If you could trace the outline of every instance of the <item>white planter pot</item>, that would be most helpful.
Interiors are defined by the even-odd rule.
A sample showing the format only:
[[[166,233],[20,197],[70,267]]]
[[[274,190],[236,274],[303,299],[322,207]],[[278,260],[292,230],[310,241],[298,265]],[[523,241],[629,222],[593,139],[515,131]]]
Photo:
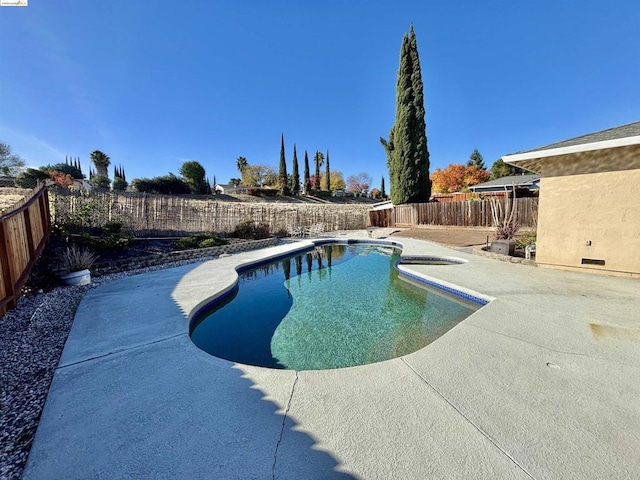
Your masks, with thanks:
[[[72,272],[66,274],[62,274],[60,277],[63,283],[68,286],[73,286],[86,285],[91,282],[91,275],[89,270],[85,269],[80,271]]]

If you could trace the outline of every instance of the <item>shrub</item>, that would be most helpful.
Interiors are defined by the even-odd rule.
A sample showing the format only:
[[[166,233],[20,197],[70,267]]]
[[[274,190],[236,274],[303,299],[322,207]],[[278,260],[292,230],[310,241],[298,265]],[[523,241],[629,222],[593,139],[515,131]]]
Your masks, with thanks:
[[[215,233],[202,233],[196,235],[184,237],[180,239],[176,242],[176,246],[180,249],[189,249],[206,248],[228,244],[226,239],[221,238]]]
[[[126,248],[133,244],[135,240],[132,235],[122,234],[112,234],[96,239],[95,243],[99,248],[108,250],[121,249]]]
[[[255,240],[267,238],[270,236],[270,231],[269,225],[263,222],[257,223],[252,220],[248,220],[241,223],[236,226],[233,233],[234,237],[246,239],[253,239]]]
[[[221,239],[208,238],[203,240],[199,243],[198,248],[206,248],[213,247],[221,245],[220,241]]]
[[[535,244],[537,237],[537,233],[534,229],[534,231],[528,231],[521,235],[516,241],[516,248],[524,248],[528,245]]]
[[[122,222],[114,221],[108,221],[102,227],[103,231],[106,235],[117,234],[121,233],[122,231],[123,226]]]
[[[284,238],[289,236],[289,231],[285,228],[280,228],[275,232],[275,236],[279,237],[280,238]]]
[[[134,243],[135,239],[131,233],[122,231],[123,227],[122,222],[114,221],[108,221],[102,227],[102,235],[98,238],[93,238],[92,243],[98,248],[104,250],[108,250],[123,249],[128,247]]]

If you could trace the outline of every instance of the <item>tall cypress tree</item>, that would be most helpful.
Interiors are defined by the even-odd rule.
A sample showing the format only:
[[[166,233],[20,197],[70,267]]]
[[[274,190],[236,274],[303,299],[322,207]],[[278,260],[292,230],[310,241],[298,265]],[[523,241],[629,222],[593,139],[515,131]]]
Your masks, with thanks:
[[[315,169],[314,183],[313,187],[316,191],[321,189],[320,180],[320,168],[324,162],[324,156],[321,152],[317,151],[316,152],[314,157]]]
[[[297,157],[296,146],[294,142],[293,162],[292,171],[292,187],[291,185],[292,194],[296,196],[300,194],[300,179],[298,163]]]
[[[385,181],[384,176],[382,176],[381,181],[381,194],[382,198],[386,198],[385,185]]]
[[[304,188],[305,194],[309,194],[311,190],[310,173],[308,155],[307,151],[305,149],[304,166]]]
[[[391,191],[391,197],[393,204],[420,202],[427,202],[431,194],[431,185],[429,179],[429,155],[427,144],[423,88],[416,38],[412,24],[409,34],[404,35],[401,47],[396,94],[396,113],[395,122],[390,131],[388,140],[379,139],[387,152]]]
[[[329,153],[327,149],[326,160],[326,183],[327,191],[331,192],[330,170]]]
[[[288,184],[288,180],[285,157],[284,138],[282,133],[281,142],[280,158],[279,171],[279,182],[280,188],[282,195],[289,195],[290,192]]]

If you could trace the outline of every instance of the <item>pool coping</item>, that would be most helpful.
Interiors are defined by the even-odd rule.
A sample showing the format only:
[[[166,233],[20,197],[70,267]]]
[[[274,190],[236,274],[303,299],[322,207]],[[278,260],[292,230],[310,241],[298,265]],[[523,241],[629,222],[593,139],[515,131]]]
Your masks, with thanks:
[[[411,273],[474,292],[473,284],[481,284],[482,295],[494,299],[426,348],[404,357],[368,365],[325,371],[293,372],[234,364],[202,353],[188,338],[188,319],[203,301],[211,302],[212,288],[221,294],[233,286],[237,266],[313,245],[312,240],[122,279],[89,292],[82,301],[49,394],[25,472],[24,479],[109,477],[238,478],[435,478],[635,478],[640,472],[640,461],[635,454],[640,438],[640,417],[631,400],[639,393],[640,357],[632,337],[640,325],[636,307],[640,295],[637,280],[516,266],[459,252],[428,242],[403,239],[403,252],[409,255],[460,256],[469,263],[453,266],[399,265]]]

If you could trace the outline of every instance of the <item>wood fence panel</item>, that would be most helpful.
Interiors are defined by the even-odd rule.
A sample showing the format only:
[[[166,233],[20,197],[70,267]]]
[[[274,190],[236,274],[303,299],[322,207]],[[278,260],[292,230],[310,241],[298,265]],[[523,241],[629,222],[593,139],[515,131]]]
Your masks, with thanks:
[[[13,279],[18,279],[29,261],[29,253],[27,235],[24,214],[11,217],[5,221],[5,229],[7,253],[10,260],[10,274]]]
[[[0,315],[4,314],[8,308],[14,308],[22,288],[26,282],[32,267],[44,248],[47,239],[51,228],[49,212],[47,189],[42,185],[33,191],[31,195],[0,217]]]
[[[448,202],[440,203],[434,202],[418,204],[402,204],[394,207],[393,220],[396,226],[434,225],[443,226],[478,227],[493,227],[493,221],[490,201],[466,201],[464,202]],[[517,198],[514,204],[515,212],[515,219],[522,227],[535,227],[537,223],[537,214],[538,202],[536,197]],[[502,203],[512,200],[500,199]]]

